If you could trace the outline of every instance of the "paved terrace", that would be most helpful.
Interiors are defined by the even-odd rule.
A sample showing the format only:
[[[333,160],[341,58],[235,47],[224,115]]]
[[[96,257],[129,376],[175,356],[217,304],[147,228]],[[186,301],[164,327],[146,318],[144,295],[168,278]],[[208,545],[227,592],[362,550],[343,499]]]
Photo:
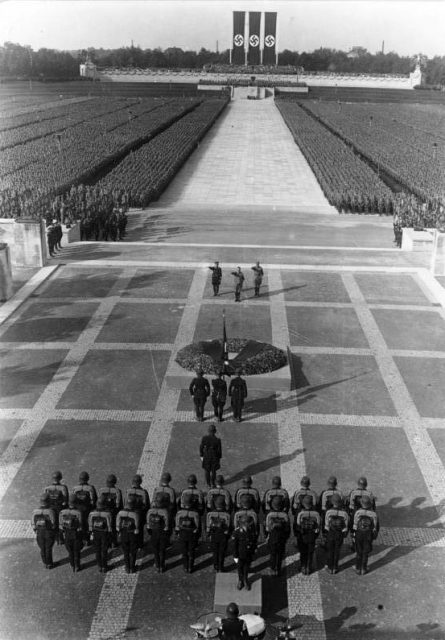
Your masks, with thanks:
[[[222,308],[226,310],[229,336],[249,337],[291,348],[300,370],[294,390],[275,392],[257,388],[254,377],[248,378],[249,396],[242,425],[232,422],[228,411],[218,430],[225,450],[221,470],[231,491],[248,472],[257,486],[263,492],[277,473],[292,493],[306,472],[319,492],[334,472],[344,493],[353,488],[358,477],[364,473],[377,497],[382,527],[366,577],[355,576],[349,543],[343,549],[339,575],[325,573],[323,551],[318,553],[316,573],[307,578],[298,573],[298,553],[291,540],[287,548],[285,576],[277,579],[268,574],[266,545],[261,543],[254,565],[254,580],[263,574],[264,614],[271,626],[291,617],[298,638],[325,640],[445,638],[444,590],[445,408],[445,314],[437,284],[427,273],[425,257],[393,249],[391,224],[384,220],[317,212],[308,203],[267,211],[267,203],[244,209],[218,201],[212,206],[174,204],[132,214],[129,239],[143,238],[139,243],[80,243],[63,249],[13,314],[6,302],[0,332],[1,384],[0,535],[2,574],[0,638],[102,640],[114,638],[172,640],[188,637],[187,625],[212,607],[215,579],[207,543],[200,543],[195,574],[184,576],[176,544],[169,551],[166,574],[155,574],[150,546],[139,559],[139,573],[127,576],[119,550],[114,550],[109,574],[98,574],[90,547],[82,551],[83,571],[71,574],[63,547],[55,547],[56,569],[43,570],[28,519],[53,469],[61,468],[69,488],[76,482],[79,471],[87,469],[95,486],[102,486],[108,473],[115,472],[123,489],[136,471],[143,474],[145,486],[151,493],[163,470],[171,471],[175,488],[182,488],[190,471],[202,479],[197,447],[211,417],[208,407],[206,424],[195,423],[187,387],[192,374],[184,372],[182,389],[169,384],[177,350],[190,342],[220,335]],[[241,304],[234,304],[230,268],[239,262],[248,276]],[[207,263],[219,257],[224,272],[221,296],[213,298]],[[258,257],[267,267],[261,298],[254,298],[250,267]],[[226,564],[236,582],[234,562],[230,553]]]

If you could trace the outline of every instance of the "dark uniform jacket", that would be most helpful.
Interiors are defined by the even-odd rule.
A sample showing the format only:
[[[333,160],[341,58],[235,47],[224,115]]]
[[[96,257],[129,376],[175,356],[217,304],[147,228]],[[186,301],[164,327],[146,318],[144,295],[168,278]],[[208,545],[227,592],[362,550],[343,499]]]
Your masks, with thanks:
[[[253,507],[258,514],[260,507],[260,497],[259,492],[256,488],[252,487],[241,487],[236,491],[235,496],[235,505],[236,509],[242,509],[241,501],[242,495],[248,495],[252,496],[253,502]]]
[[[179,509],[186,509],[184,501],[184,497],[187,495],[191,495],[192,504],[188,509],[195,511],[201,515],[204,511],[205,504],[203,492],[199,489],[195,487],[188,487],[182,491],[179,500]]]
[[[200,444],[199,454],[203,459],[202,464],[203,468],[219,469],[220,465],[219,463],[222,456],[221,440],[214,435],[208,434],[203,437]]]
[[[98,496],[104,501],[106,508],[114,511],[122,509],[123,504],[122,499],[122,493],[120,489],[116,487],[104,487],[99,489]]]
[[[327,511],[332,506],[331,499],[334,494],[339,496],[343,502],[343,496],[341,491],[337,489],[327,489],[323,491],[320,496],[319,504],[321,511]]]
[[[246,516],[248,521],[249,526],[248,529],[255,533],[255,539],[257,539],[259,534],[259,523],[258,514],[254,510],[250,509],[243,510],[237,511],[233,516],[233,528],[236,529],[240,527],[239,521],[242,516]]]
[[[266,517],[264,526],[265,532],[268,537],[270,542],[285,542],[288,538],[290,534],[290,519],[287,513],[280,511],[269,511]]]
[[[332,530],[341,530],[344,536],[347,534],[349,522],[349,518],[347,512],[342,509],[331,508],[326,512],[325,517],[325,525],[324,527],[326,531]],[[340,528],[340,524],[342,524],[341,529]]]
[[[95,510],[90,513],[88,519],[88,527],[91,532],[105,532],[112,533],[112,521],[110,513],[107,511],[103,511]]]
[[[257,542],[257,536],[251,527],[244,528],[236,527],[233,533],[232,538],[234,542],[234,546],[233,557],[245,560],[250,560],[256,550]]]
[[[368,497],[371,501],[372,505],[372,509],[375,510],[376,506],[376,501],[374,496],[371,491],[365,489],[357,488],[352,490],[348,498],[348,506],[351,511],[355,511],[360,508],[361,508],[361,504],[360,499],[364,496]]]
[[[118,513],[116,517],[116,530],[119,532],[125,531],[131,533],[139,534],[140,519],[139,514],[134,511],[126,509],[121,509]]]
[[[156,504],[157,496],[162,495],[168,496],[168,502],[169,500],[168,508],[174,510],[176,507],[177,495],[176,490],[169,485],[164,484],[155,488],[153,495],[153,504]]]
[[[165,508],[152,507],[147,513],[147,522],[146,527],[150,535],[163,532],[169,532],[171,527],[169,511]]]
[[[150,503],[148,493],[146,490],[141,487],[132,487],[126,490],[126,498],[128,499],[129,495],[135,498],[135,504],[134,511],[146,512],[150,507]]]
[[[197,398],[207,398],[210,394],[210,387],[209,383],[207,379],[203,377],[195,377],[190,384],[189,389],[191,395]]]
[[[44,492],[48,494],[50,503],[50,508],[53,507],[59,510],[66,507],[68,504],[69,494],[68,490],[67,485],[56,482],[45,487]]]
[[[302,500],[307,495],[311,496],[313,500],[313,507],[316,508],[318,501],[318,497],[315,491],[309,488],[301,488],[295,492],[292,501],[292,513],[295,515],[303,509]]]
[[[76,496],[78,500],[78,506],[81,508],[78,510],[89,509],[94,508],[97,500],[97,495],[96,490],[94,486],[87,483],[83,484],[80,484],[73,487],[72,491]],[[89,496],[89,500],[85,501],[80,498],[85,494]],[[87,506],[86,502],[89,502]]]
[[[304,509],[298,513],[296,520],[294,520],[294,530],[295,534],[303,535],[308,532],[311,532],[317,536],[320,530],[321,524],[321,518],[318,512],[313,509]]]
[[[228,394],[232,397],[232,402],[241,402],[241,404],[248,395],[246,382],[242,377],[237,377],[233,379],[230,382]]]
[[[246,623],[238,618],[228,618],[220,620],[222,621],[218,630],[220,640],[248,640],[249,636],[247,628]]]
[[[231,529],[231,521],[229,513],[222,511],[214,510],[208,512],[206,516],[206,535],[212,539],[216,539],[229,536]]]
[[[227,385],[226,381],[220,378],[215,378],[211,380],[212,386],[212,396],[214,400],[218,402],[225,403],[227,395]]]
[[[354,516],[353,527],[354,531],[363,530],[364,528],[364,522],[370,521],[371,528],[369,529],[371,532],[374,539],[377,537],[379,530],[379,521],[376,512],[371,510],[362,508],[362,509],[357,510]]]
[[[71,531],[82,532],[82,516],[81,512],[77,509],[73,508],[68,508],[62,510],[59,514],[59,528],[65,531],[69,530]]]
[[[230,512],[232,509],[232,499],[231,495],[229,491],[223,487],[218,487],[218,486],[209,490],[206,497],[206,507],[208,511],[214,510],[215,506],[214,502],[216,497],[219,495],[223,496],[225,500],[225,511]]]
[[[179,534],[180,539],[182,537],[187,537],[193,534],[197,539],[200,534],[200,518],[197,512],[187,509],[180,509],[176,515],[175,520],[175,531]]]
[[[212,272],[212,284],[220,284],[222,279],[222,270],[219,266],[217,267],[213,266],[209,266],[209,268]]]

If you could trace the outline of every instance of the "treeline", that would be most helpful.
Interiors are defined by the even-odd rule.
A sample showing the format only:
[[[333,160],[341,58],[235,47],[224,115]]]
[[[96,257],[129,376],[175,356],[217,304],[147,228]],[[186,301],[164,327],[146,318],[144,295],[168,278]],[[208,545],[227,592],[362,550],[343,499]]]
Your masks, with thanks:
[[[91,48],[74,52],[60,51],[45,48],[35,51],[28,46],[7,42],[0,49],[0,77],[32,77],[73,78],[79,76],[79,63],[84,62],[87,56],[99,67],[122,67],[187,69],[200,69],[207,64],[229,64],[229,51],[215,52],[202,48],[198,51],[187,50],[177,47],[146,49],[136,46],[113,49],[99,49]],[[288,65],[310,71],[329,71],[341,73],[400,74],[407,75],[415,66],[414,58],[407,56],[400,56],[394,52],[372,54],[362,47],[356,47],[352,56],[346,52],[328,48],[320,48],[311,52],[300,52],[285,50],[279,53],[278,61],[279,65]],[[445,85],[445,56],[437,56],[429,59],[423,55],[422,59],[427,85]]]

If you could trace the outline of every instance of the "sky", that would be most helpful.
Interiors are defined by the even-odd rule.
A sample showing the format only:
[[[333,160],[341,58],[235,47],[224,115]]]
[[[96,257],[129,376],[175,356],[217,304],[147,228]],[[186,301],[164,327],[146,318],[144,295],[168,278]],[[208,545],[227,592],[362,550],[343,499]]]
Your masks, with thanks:
[[[383,40],[385,52],[395,51],[401,55],[411,55],[421,52],[428,56],[445,55],[445,0],[243,0],[101,0],[0,0],[0,44],[9,41],[31,46],[35,50],[42,47],[70,50],[92,47],[114,48],[133,45],[148,48],[177,46],[185,49],[198,50],[202,47],[215,50],[218,42],[219,51],[230,48],[232,35],[232,10],[277,11],[277,50],[287,49],[303,52],[325,47],[348,50],[353,46],[363,46],[372,53],[381,50]]]

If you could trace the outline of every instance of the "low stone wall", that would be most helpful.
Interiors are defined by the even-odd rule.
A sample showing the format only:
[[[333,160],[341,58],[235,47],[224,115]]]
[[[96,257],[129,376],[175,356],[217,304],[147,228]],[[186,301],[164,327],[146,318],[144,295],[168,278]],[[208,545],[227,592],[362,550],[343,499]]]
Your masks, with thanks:
[[[421,231],[417,231],[411,228],[403,228],[402,233],[402,250],[409,251],[432,251],[434,238],[434,229],[429,229]]]

